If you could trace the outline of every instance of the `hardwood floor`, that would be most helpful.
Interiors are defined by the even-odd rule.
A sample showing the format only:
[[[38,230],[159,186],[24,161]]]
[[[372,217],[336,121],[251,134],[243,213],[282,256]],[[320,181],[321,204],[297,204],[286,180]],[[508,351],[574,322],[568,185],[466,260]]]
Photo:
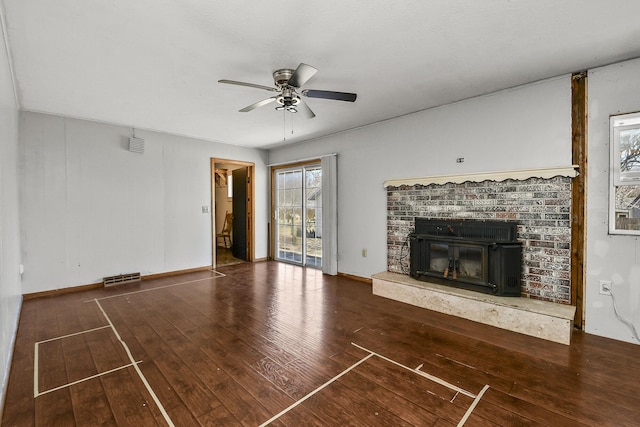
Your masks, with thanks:
[[[216,249],[216,265],[219,267],[246,262],[234,257],[231,248],[226,248],[219,245]]]
[[[323,276],[320,271],[272,262],[260,262],[219,267],[218,272],[198,272],[128,285],[24,301],[2,419],[2,426],[68,426],[237,425],[258,426],[270,420],[273,426],[381,425],[464,426],[635,426],[640,424],[640,347],[576,332],[569,347],[475,323],[373,296],[370,285],[343,277]]]

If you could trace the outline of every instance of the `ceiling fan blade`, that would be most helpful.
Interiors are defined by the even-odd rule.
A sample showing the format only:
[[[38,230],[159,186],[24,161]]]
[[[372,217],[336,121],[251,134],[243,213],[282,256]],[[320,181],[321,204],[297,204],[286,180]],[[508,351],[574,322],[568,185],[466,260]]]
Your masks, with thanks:
[[[295,106],[298,112],[305,116],[307,118],[314,118],[316,115],[302,99],[299,99],[299,101]]]
[[[308,89],[301,92],[304,96],[312,98],[318,98],[334,100],[338,100],[350,102],[354,102],[357,98],[357,94],[353,93],[337,92],[333,91],[317,90]]]
[[[301,92],[305,97],[311,98],[333,99],[337,101],[341,101],[354,102],[358,96],[358,95],[354,93],[342,92],[336,92],[329,90],[324,90],[306,89]]]
[[[288,81],[288,85],[297,88],[299,88],[305,84],[317,71],[317,69],[309,65],[302,63],[301,62],[297,68],[291,76]]]
[[[230,84],[255,88],[274,92],[279,91],[276,88],[267,86],[250,83],[236,81],[230,80],[222,79],[217,81],[220,83],[226,84]]]
[[[239,110],[239,112],[248,112],[260,107],[264,106],[272,102],[276,101],[277,96],[276,98],[275,96],[257,102]]]

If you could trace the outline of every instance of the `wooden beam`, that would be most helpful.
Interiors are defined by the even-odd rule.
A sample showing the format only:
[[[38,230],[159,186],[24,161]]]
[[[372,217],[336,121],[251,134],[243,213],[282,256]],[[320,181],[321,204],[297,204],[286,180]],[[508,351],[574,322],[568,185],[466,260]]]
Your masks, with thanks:
[[[584,268],[586,249],[586,229],[585,225],[586,213],[587,148],[587,115],[588,111],[587,96],[587,71],[572,74],[571,82],[572,122],[572,163],[578,166],[578,175],[572,179],[572,187],[571,258],[571,303],[576,306],[576,315],[574,319],[574,326],[579,329],[583,329],[584,323],[584,299],[585,279]]]

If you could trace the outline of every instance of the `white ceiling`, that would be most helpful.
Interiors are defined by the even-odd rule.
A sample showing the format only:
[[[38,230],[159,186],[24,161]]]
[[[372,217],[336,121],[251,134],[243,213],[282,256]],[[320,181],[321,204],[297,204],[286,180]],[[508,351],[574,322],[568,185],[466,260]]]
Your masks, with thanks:
[[[2,0],[19,101],[21,109],[101,121],[246,146],[265,148],[306,140],[521,84],[640,56],[640,1],[634,0],[351,0],[292,0],[285,2],[262,0],[229,1],[215,0]],[[273,94],[253,88],[219,84],[221,78],[272,86],[271,72],[279,68],[294,68],[302,61],[320,70],[303,88],[357,92],[356,103],[304,98],[318,117],[310,119],[274,110],[273,104],[248,113],[237,110]]]

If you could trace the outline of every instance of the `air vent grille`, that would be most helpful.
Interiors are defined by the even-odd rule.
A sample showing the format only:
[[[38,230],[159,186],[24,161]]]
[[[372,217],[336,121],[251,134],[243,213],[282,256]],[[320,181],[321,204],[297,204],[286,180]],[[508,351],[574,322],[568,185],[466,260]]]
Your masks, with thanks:
[[[121,274],[116,276],[104,277],[103,281],[104,287],[112,286],[129,283],[137,282],[141,280],[141,274],[138,272],[136,273]]]
[[[144,152],[144,139],[134,137],[130,137],[129,140],[129,151],[131,152],[143,154]]]

